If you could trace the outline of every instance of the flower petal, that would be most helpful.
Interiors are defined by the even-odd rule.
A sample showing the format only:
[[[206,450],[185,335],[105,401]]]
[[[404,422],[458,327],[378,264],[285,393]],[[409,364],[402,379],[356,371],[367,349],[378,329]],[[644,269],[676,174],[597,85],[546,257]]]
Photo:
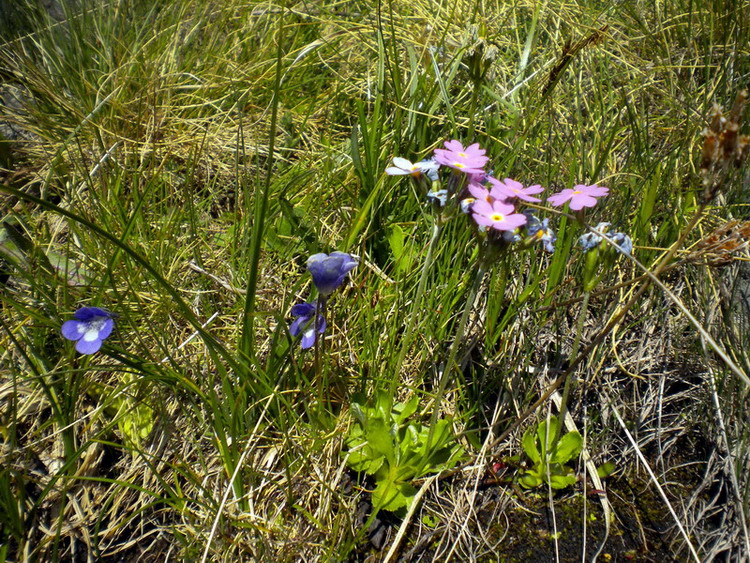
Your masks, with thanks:
[[[79,340],[83,336],[85,329],[82,322],[75,320],[70,320],[65,322],[64,322],[61,328],[62,335],[67,339],[73,341]]]
[[[91,340],[87,340],[84,338],[82,338],[77,341],[76,345],[76,349],[79,353],[84,354],[93,354],[100,350],[102,344],[102,340],[97,338]]]

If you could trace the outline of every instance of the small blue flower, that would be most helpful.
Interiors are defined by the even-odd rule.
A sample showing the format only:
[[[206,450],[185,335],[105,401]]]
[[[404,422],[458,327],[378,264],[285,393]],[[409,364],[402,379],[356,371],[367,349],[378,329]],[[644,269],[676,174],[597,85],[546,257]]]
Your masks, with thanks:
[[[321,296],[326,297],[341,285],[347,274],[358,265],[359,257],[338,251],[333,252],[329,255],[322,253],[315,254],[309,257],[307,263],[307,268],[313,277],[313,281]]]
[[[445,188],[437,191],[433,192],[432,191],[427,193],[427,197],[430,201],[438,203],[440,207],[444,207],[446,204],[448,196],[448,192]]]
[[[589,232],[579,237],[579,244],[582,248],[584,252],[586,252],[593,249],[601,243],[602,237],[593,232]],[[605,235],[610,225],[609,222],[601,222],[596,226],[596,230]]]
[[[625,255],[630,255],[632,251],[633,247],[632,241],[629,236],[621,232],[611,233],[607,232],[610,225],[607,221],[597,224],[596,230],[602,233],[608,239],[614,243],[619,247],[618,251],[622,251]],[[602,243],[602,237],[592,232],[582,235],[579,239],[579,244],[585,252],[593,249]]]
[[[552,254],[555,250],[554,244],[557,239],[556,235],[549,225],[549,219],[546,218],[541,221],[533,214],[532,210],[527,210],[523,212],[527,217],[527,221],[526,228],[528,237],[532,240],[541,240],[545,252]]]
[[[112,332],[114,326],[113,313],[97,307],[83,307],[74,313],[75,320],[70,320],[63,323],[61,330],[63,336],[67,339],[76,342],[76,350],[82,354],[93,354],[101,348],[102,343]]]
[[[618,232],[607,236],[610,240],[620,247],[621,250],[624,254],[629,255],[632,253],[633,246],[631,238],[627,235],[623,233]]]
[[[291,312],[296,318],[289,327],[290,335],[297,336],[302,332],[301,345],[301,349],[307,349],[313,346],[317,336],[315,330],[315,323],[312,321],[315,315],[316,307],[316,303],[299,303],[292,307]],[[325,319],[322,315],[318,315],[318,328],[317,333],[322,335],[325,331],[327,325]]]

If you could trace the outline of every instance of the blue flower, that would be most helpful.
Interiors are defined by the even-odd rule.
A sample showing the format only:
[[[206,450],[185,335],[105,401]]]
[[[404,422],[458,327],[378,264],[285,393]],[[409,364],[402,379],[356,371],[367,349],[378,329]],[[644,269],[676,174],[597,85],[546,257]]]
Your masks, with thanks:
[[[607,235],[610,240],[620,247],[621,250],[624,254],[629,255],[632,253],[633,248],[633,244],[631,238],[627,235],[623,233],[618,232],[611,235]]]
[[[427,199],[438,204],[440,207],[444,207],[446,204],[448,196],[448,190],[442,189],[434,192],[432,191],[427,193]]]
[[[557,239],[556,235],[549,225],[549,219],[546,218],[541,221],[535,216],[531,210],[527,210],[523,212],[527,217],[526,231],[530,241],[541,240],[545,252],[552,254],[555,250],[554,244]]]
[[[607,233],[610,223],[602,222],[597,225],[596,230],[602,233],[608,239],[619,247],[618,250],[629,256],[632,252],[633,246],[632,241],[629,236],[621,232],[611,233]],[[592,232],[582,235],[579,239],[579,244],[585,252],[593,249],[602,243],[602,237]]]
[[[83,307],[74,313],[75,320],[70,320],[63,323],[61,330],[63,336],[67,339],[76,342],[76,350],[82,354],[93,354],[101,348],[102,343],[112,332],[114,326],[113,313],[97,307]]]
[[[313,277],[313,281],[319,293],[322,297],[326,297],[341,285],[346,276],[346,274],[358,265],[359,257],[338,251],[333,252],[329,255],[322,253],[315,254],[309,257],[307,263],[307,268]]]
[[[307,349],[313,346],[317,336],[315,330],[315,323],[312,321],[315,315],[316,307],[316,303],[299,303],[292,307],[291,312],[296,318],[289,327],[290,335],[297,336],[302,332],[301,345],[302,349]],[[323,334],[326,328],[326,323],[325,319],[322,315],[318,315],[318,327],[317,334]]]

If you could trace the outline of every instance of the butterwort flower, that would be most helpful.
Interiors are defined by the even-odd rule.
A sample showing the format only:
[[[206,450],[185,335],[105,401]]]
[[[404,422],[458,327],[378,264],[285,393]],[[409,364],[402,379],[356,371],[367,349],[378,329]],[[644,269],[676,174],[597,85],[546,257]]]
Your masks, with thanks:
[[[608,188],[595,185],[588,186],[584,185],[575,185],[572,189],[568,188],[547,198],[547,202],[555,206],[561,206],[570,201],[570,210],[579,211],[585,207],[594,207],[597,202],[597,198],[607,196],[609,191]]]
[[[437,180],[437,171],[440,165],[432,159],[421,161],[417,163],[413,163],[406,159],[401,157],[393,157],[393,166],[386,168],[386,174],[391,175],[409,175],[415,177],[419,177],[423,174],[432,180]]]
[[[536,194],[543,192],[544,188],[539,185],[532,185],[525,188],[521,183],[510,178],[506,178],[502,181],[495,178],[488,178],[488,182],[492,186],[491,190],[491,194],[495,199],[502,200],[510,200],[517,199],[529,202],[541,202],[541,199],[532,196]]]
[[[454,140],[444,142],[445,149],[435,149],[435,159],[439,164],[447,166],[471,175],[478,175],[484,173],[483,169],[489,160],[484,149],[479,148],[479,144],[475,143],[465,148],[459,141]]]
[[[477,200],[472,206],[472,216],[476,223],[481,226],[493,228],[500,231],[513,231],[526,223],[527,219],[525,215],[515,212],[514,206],[500,201],[495,201],[491,203],[481,200]]]
[[[76,341],[76,350],[82,354],[93,354],[101,348],[103,342],[112,332],[114,326],[113,313],[97,307],[83,307],[74,312],[74,319],[64,322],[61,329],[62,334],[67,340]]]
[[[324,334],[326,327],[326,321],[323,315],[318,315],[317,332],[314,320],[317,305],[314,303],[300,303],[294,305],[291,310],[291,314],[296,317],[289,328],[290,334],[295,337],[302,333],[301,344],[301,349],[307,349],[313,346],[318,335]]]
[[[315,254],[309,257],[307,261],[307,268],[313,277],[313,281],[319,293],[323,298],[329,295],[343,283],[347,273],[356,267],[359,261],[359,257],[345,253],[336,251],[328,255],[324,253]]]

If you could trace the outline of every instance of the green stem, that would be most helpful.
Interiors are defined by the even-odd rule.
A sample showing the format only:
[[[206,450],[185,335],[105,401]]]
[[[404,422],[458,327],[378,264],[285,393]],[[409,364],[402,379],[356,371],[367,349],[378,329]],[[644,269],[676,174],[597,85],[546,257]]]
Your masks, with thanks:
[[[554,451],[561,436],[565,418],[567,414],[567,405],[574,378],[571,371],[566,377],[559,412],[559,418],[556,435],[549,449],[548,454]],[[585,291],[583,295],[583,299],[580,311],[578,316],[574,341],[569,357],[576,358],[580,345],[585,320],[587,313],[591,291]]]
[[[322,356],[324,353],[325,344],[324,335],[319,334],[320,322],[321,316],[325,319],[327,304],[327,297],[319,295],[316,304],[314,323],[314,333],[315,337],[314,346],[314,369],[315,377],[318,383],[318,391],[319,407],[325,406],[329,405],[329,398],[327,394],[323,401],[324,394],[328,388],[326,377],[324,382],[322,366]]]
[[[440,407],[444,393],[451,376],[453,369],[458,367],[456,363],[456,357],[465,332],[469,316],[473,306],[474,301],[478,292],[487,269],[487,263],[486,258],[482,252],[480,255],[477,273],[466,300],[455,338],[451,346],[448,359],[444,367],[444,371],[440,379],[437,393],[434,398],[430,427],[430,432],[427,444],[431,444],[433,434],[440,411]]]
[[[422,317],[418,313],[420,309],[425,289],[428,276],[434,257],[434,251],[437,245],[442,226],[442,220],[437,216],[434,220],[432,233],[427,252],[416,294],[408,318],[406,329],[399,354],[396,361],[390,387],[390,396],[394,395],[398,383],[400,379],[400,372],[405,356],[409,349],[411,344],[413,333],[417,323],[417,319]]]

